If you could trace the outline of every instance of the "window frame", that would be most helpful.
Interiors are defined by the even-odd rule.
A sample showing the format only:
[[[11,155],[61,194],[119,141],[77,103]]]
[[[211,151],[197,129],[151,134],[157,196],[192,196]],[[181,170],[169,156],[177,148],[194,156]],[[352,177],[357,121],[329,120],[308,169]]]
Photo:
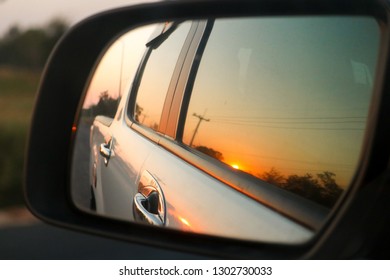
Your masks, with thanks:
[[[164,129],[159,128],[166,126],[167,119],[162,118],[168,114],[169,114],[170,105],[174,96],[174,92],[182,70],[183,61],[186,59],[192,41],[198,27],[198,21],[192,21],[191,25],[179,54],[178,60],[176,62],[174,70],[171,77],[168,89],[166,93],[158,131],[156,131],[137,122],[133,117],[139,88],[142,80],[144,71],[148,64],[149,59],[153,51],[153,47],[149,45],[146,49],[143,57],[136,72],[129,94],[129,97],[126,103],[125,112],[125,121],[128,127],[133,130],[142,135],[153,142],[158,143],[162,135],[166,134]]]

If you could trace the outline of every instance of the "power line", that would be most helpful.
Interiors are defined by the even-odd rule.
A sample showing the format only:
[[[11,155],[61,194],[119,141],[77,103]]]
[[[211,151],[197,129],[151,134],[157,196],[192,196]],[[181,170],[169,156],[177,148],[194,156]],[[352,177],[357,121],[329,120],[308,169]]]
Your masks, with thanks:
[[[302,127],[276,126],[264,125],[260,123],[253,123],[255,122],[249,123],[242,122],[226,121],[216,121],[216,123],[226,124],[233,125],[238,125],[242,126],[244,125],[249,126],[253,126],[266,128],[277,129],[301,130],[332,130],[336,131],[340,130],[347,131],[364,131],[364,128],[344,127],[333,127],[335,128],[329,127]],[[309,124],[314,124],[312,123],[306,123]],[[321,123],[316,123],[319,124]]]
[[[213,116],[212,115],[213,119],[240,119],[247,120],[245,119],[262,120],[314,120],[335,119],[366,119],[366,116],[355,116],[337,117],[331,116],[333,117],[325,117],[327,116],[321,117],[264,117],[238,116],[234,116],[230,115],[220,116],[216,115],[218,116]]]

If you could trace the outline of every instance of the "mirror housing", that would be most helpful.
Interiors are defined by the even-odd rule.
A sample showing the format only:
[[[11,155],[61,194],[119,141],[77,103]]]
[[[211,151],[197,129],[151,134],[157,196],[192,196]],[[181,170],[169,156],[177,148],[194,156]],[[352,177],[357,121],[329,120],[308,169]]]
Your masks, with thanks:
[[[28,206],[35,215],[50,223],[91,233],[141,243],[221,257],[242,258],[264,258],[283,259],[309,257],[331,258],[333,253],[323,248],[347,240],[350,236],[343,236],[337,242],[329,238],[348,215],[348,209],[358,209],[350,203],[361,203],[359,199],[354,199],[362,185],[379,177],[386,168],[390,148],[383,148],[389,141],[380,136],[388,126],[383,115],[383,100],[374,100],[375,109],[369,121],[371,139],[365,145],[366,154],[364,167],[360,172],[355,184],[329,220],[326,228],[322,231],[309,243],[297,245],[268,244],[171,231],[164,228],[153,228],[86,214],[73,205],[69,188],[71,155],[73,134],[72,127],[80,109],[80,98],[101,55],[113,40],[128,30],[143,25],[168,20],[182,20],[192,18],[263,16],[332,15],[366,15],[374,17],[383,24],[382,50],[378,72],[380,82],[375,90],[381,93],[386,86],[383,82],[387,76],[386,68],[388,45],[388,5],[383,1],[370,1],[326,0],[312,1],[304,0],[216,1],[182,1],[162,2],[118,9],[102,13],[87,19],[72,28],[56,47],[50,58],[43,75],[36,104],[31,127],[26,166],[25,193]],[[340,247],[338,254],[349,255]],[[381,113],[381,122],[377,119]],[[374,147],[375,142],[381,144]]]

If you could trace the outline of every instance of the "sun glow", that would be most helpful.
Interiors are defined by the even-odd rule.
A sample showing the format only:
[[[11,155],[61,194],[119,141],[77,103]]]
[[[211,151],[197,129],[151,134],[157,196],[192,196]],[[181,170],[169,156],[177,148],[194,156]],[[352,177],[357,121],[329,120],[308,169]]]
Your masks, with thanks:
[[[232,164],[231,166],[235,169],[239,170],[240,168],[238,164]]]
[[[179,217],[179,219],[181,222],[189,227],[191,227],[190,223],[184,218],[183,217]]]

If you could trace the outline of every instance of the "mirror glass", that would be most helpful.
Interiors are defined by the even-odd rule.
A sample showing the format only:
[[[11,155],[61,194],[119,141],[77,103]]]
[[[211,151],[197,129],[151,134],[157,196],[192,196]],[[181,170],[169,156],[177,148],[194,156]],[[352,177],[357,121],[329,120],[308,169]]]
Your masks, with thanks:
[[[104,51],[93,72],[82,102],[80,115],[74,127],[75,135],[71,176],[71,194],[75,205],[84,211],[112,218],[204,234],[251,240],[294,244],[307,241],[320,229],[326,218],[353,181],[359,168],[375,81],[380,38],[380,30],[376,20],[368,17],[334,16],[317,17],[276,17],[192,20],[159,23],[138,28],[127,32],[116,40]]]

